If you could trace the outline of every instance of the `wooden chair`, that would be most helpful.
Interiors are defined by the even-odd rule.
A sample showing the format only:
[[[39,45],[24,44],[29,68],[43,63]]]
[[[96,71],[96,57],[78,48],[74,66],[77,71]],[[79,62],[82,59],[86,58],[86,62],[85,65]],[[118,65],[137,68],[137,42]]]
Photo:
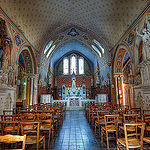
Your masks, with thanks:
[[[18,134],[19,130],[19,126],[17,122],[15,121],[17,121],[16,118],[17,118],[16,115],[2,115],[1,118],[2,122],[1,123],[1,129],[2,135],[9,134],[7,133],[12,134]]]
[[[38,150],[41,142],[43,145],[43,150],[45,150],[45,136],[41,136],[40,133],[40,122],[30,122],[30,126],[31,124],[33,125],[29,127],[31,128],[26,128],[27,125],[28,127],[29,122],[21,122],[21,134],[24,135],[26,134],[27,135],[26,142],[27,145],[31,145],[36,144],[37,150]],[[34,127],[37,126],[37,128]],[[36,124],[38,125],[35,125]]]
[[[18,136],[19,132],[19,123],[16,121],[1,121],[1,135],[12,134],[17,134]]]
[[[117,109],[115,110],[113,110],[112,113],[114,115],[119,115],[118,122],[119,125],[123,125],[123,110]]]
[[[142,113],[141,108],[132,108],[131,110],[135,112],[137,115],[138,113],[138,118],[141,119],[142,115]]]
[[[101,131],[100,133],[101,129],[102,128],[100,127],[105,125],[104,116],[109,114],[109,111],[105,111],[99,110],[97,112],[97,119],[95,121],[95,133],[96,135],[96,130],[98,126],[99,137],[100,135]]]
[[[97,109],[99,108],[95,107],[92,107],[92,114],[91,125],[94,130],[95,125],[94,127],[95,121],[96,119],[97,121]]]
[[[105,126],[102,126],[101,129],[101,142],[103,142],[104,133],[105,135],[106,133],[107,147],[108,149],[109,147],[109,139],[113,139],[117,140],[118,136],[118,119],[119,115],[105,115],[104,118],[105,122]],[[109,137],[109,133],[115,133],[115,137]]]
[[[58,109],[57,111],[57,107],[51,107],[50,110],[43,110],[43,113],[50,114],[52,114],[53,121],[53,125],[55,128],[57,133],[58,130],[58,127],[60,119],[60,115]]]
[[[148,136],[148,132],[150,132],[150,114],[143,114],[143,122],[146,124],[145,127],[146,136]]]
[[[119,150],[121,148],[126,147],[127,150],[129,150],[129,148],[141,148],[139,149],[143,150],[143,140],[145,125],[144,123],[126,123],[125,122],[124,127],[125,138],[121,138],[117,139],[117,150]],[[133,128],[137,129],[135,130],[131,132],[128,131],[128,128]],[[139,128],[141,130],[139,134],[137,131],[139,130],[136,130]]]
[[[42,113],[44,114],[38,114],[38,119],[40,122],[40,131],[48,133],[48,146],[50,145],[51,133],[52,135],[52,141],[53,139],[53,133],[54,129],[53,122],[53,118],[52,114],[46,114]]]
[[[123,114],[123,123],[137,123],[138,119],[138,114]],[[119,132],[120,130],[119,135],[121,136],[122,131],[124,131],[124,126],[119,126]],[[131,131],[135,131],[135,128],[132,126],[130,126],[130,128],[129,126],[127,130],[133,132]]]
[[[0,142],[3,143],[12,143],[10,144],[18,142],[22,142],[22,148],[20,149],[16,149],[19,150],[25,150],[25,149],[26,135],[22,136],[16,135],[3,135],[5,136],[0,136]],[[3,148],[4,150],[4,147]]]

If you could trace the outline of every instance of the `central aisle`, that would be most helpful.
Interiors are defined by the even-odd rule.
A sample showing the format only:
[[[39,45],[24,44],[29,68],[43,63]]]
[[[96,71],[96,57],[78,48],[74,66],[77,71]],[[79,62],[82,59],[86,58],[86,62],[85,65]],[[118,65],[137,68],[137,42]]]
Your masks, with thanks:
[[[50,150],[99,150],[100,148],[100,146],[94,136],[94,134],[89,125],[84,115],[84,112],[82,111],[66,111],[66,115],[64,119],[63,124],[60,129],[58,135],[55,140],[53,144],[51,146]]]

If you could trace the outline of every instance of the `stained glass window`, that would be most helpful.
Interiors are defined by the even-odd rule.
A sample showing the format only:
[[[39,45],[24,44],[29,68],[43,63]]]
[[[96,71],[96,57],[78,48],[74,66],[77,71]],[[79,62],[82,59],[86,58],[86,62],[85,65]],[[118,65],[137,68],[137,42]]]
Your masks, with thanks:
[[[68,74],[69,72],[69,63],[68,58],[64,58],[63,65],[63,72],[64,74]]]
[[[83,58],[79,58],[79,74],[84,74],[84,59]]]
[[[70,70],[72,75],[73,72],[73,70],[76,75],[76,57],[77,56],[73,55],[71,57],[71,70]]]

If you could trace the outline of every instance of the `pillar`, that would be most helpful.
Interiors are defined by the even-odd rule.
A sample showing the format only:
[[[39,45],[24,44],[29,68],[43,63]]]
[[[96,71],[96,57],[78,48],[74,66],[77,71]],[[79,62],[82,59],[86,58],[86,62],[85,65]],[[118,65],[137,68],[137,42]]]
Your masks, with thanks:
[[[34,104],[33,103],[33,77],[31,77],[31,85],[30,98],[30,105]]]
[[[117,82],[118,78],[118,75],[114,75],[115,79],[115,83],[116,93],[116,100],[117,104],[119,104],[118,95],[118,80]]]

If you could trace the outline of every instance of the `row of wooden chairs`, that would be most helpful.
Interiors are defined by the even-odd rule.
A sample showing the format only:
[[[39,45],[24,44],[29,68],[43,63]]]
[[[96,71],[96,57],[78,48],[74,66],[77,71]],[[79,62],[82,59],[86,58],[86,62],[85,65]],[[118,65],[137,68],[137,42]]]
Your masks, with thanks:
[[[35,121],[35,117],[34,114],[23,114],[24,119],[20,121],[1,121],[1,127],[2,135],[11,134],[9,133],[19,135],[21,132],[21,136],[22,135],[30,133],[31,134],[35,133],[37,135],[31,136],[27,136],[26,144],[34,144],[37,142],[35,141],[43,142],[43,149],[45,146],[45,138],[46,134],[44,134],[45,132],[48,133],[48,146],[50,143],[51,135],[52,133],[52,138],[53,140],[53,135],[54,127],[52,114],[42,114],[38,115],[38,120]],[[40,134],[40,130],[45,136],[39,136]],[[39,143],[37,143],[37,150],[39,147]]]
[[[128,136],[128,132],[132,133],[136,131],[135,135],[139,129],[137,130],[135,130],[135,125],[137,129],[139,127],[141,130],[141,134],[139,135],[143,138],[144,132],[144,130],[146,130],[145,135],[147,136],[148,134],[150,125],[149,124],[150,118],[150,114],[143,114],[143,117],[141,117],[141,110],[139,109],[135,109],[129,110],[125,108],[121,108],[107,104],[105,105],[86,103],[85,106],[85,114],[89,123],[96,133],[96,129],[98,128],[98,132],[100,137],[101,137],[101,142],[103,142],[104,137],[106,137],[107,145],[108,149],[109,147],[109,142],[110,136],[109,138],[109,133],[115,133],[115,137],[112,138],[117,140],[117,145],[122,144],[124,147],[126,144],[126,148],[139,147],[142,149],[143,144],[141,142],[144,139],[139,140],[137,137],[139,137],[140,136],[136,136],[136,140],[133,137],[133,142],[132,140],[128,142],[129,141],[125,140]],[[120,136],[122,132],[120,131],[125,131],[122,133],[126,134],[125,136],[126,138],[121,139],[123,140],[118,140],[118,131]],[[129,133],[129,136],[133,135],[132,134],[130,135]],[[140,141],[140,146],[138,143],[139,143],[139,142]],[[134,144],[134,146],[130,146]],[[147,112],[148,110],[144,111]],[[121,141],[124,140],[124,142]],[[140,124],[139,122],[140,120]]]
[[[58,105],[54,105],[49,108],[51,109],[39,110],[41,109],[34,111],[36,110],[30,109],[32,110],[26,109],[18,110],[17,113],[13,113],[12,115],[4,113],[4,115],[1,115],[1,122],[0,120],[1,128],[1,132],[2,136],[5,136],[7,134],[26,135],[27,135],[26,142],[25,142],[27,145],[32,144],[36,144],[37,149],[39,149],[39,145],[42,145],[39,143],[42,143],[43,147],[44,150],[45,148],[45,136],[48,135],[48,145],[49,147],[50,143],[51,138],[53,141],[53,135],[55,130],[57,132],[60,124],[61,126],[64,115],[64,109],[60,104]]]
[[[26,139],[25,144],[27,145],[36,144],[36,146],[37,150],[39,149],[40,142],[41,144],[42,142],[43,148],[44,150],[45,148],[45,137],[46,136],[42,135],[41,128],[43,124],[42,124],[43,122],[42,121],[36,122],[30,122],[32,121],[28,122],[24,121],[25,122],[9,121],[3,121],[1,122],[2,128],[2,136],[9,135],[9,134],[14,135],[22,135],[22,136],[26,135]],[[13,126],[14,127],[12,131],[12,129],[9,125]],[[4,143],[8,143],[9,141],[8,142],[4,142]],[[3,144],[2,146],[4,147]]]
[[[22,147],[19,149],[16,150],[25,150],[26,136],[27,135],[22,136],[18,135],[3,135],[5,136],[0,136],[0,142],[5,143],[11,143],[22,142]],[[6,148],[4,146],[4,145],[4,143],[2,149]]]

